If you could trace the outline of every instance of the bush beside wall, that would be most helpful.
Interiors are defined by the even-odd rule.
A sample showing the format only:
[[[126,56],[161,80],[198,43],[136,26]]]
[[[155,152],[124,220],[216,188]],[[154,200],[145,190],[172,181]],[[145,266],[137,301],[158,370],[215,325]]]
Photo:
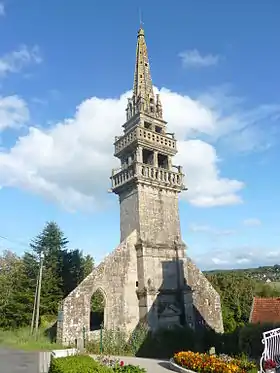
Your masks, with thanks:
[[[97,362],[92,358],[88,356],[78,355],[80,356],[71,356],[59,358],[52,359],[51,362],[49,373],[94,373],[92,372],[101,373],[112,373],[112,370],[108,367],[102,365]]]

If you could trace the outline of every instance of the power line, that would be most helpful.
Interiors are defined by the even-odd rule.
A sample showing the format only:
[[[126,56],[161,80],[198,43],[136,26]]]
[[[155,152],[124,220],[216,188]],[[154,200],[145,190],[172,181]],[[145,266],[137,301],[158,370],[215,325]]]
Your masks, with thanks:
[[[19,240],[15,239],[11,239],[5,236],[1,235],[0,234],[0,239],[2,239],[6,241],[11,242],[13,244],[15,244],[26,247],[30,247],[30,244],[26,242]]]

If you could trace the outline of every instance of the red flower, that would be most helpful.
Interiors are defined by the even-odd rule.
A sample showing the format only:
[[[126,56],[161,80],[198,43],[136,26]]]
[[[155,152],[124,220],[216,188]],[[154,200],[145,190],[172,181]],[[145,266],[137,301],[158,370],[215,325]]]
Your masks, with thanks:
[[[269,359],[265,361],[264,368],[267,369],[271,369],[276,368],[276,363],[271,359]]]
[[[120,365],[121,367],[124,366],[124,361],[120,361]]]

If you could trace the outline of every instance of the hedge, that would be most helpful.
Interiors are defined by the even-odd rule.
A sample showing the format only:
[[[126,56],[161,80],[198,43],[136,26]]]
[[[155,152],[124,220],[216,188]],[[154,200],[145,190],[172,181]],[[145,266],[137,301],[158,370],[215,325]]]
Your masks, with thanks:
[[[72,356],[57,358],[52,359],[51,361],[49,373],[91,373],[95,372],[102,373],[112,373],[112,370],[108,367],[104,366],[100,364],[92,358],[88,356],[82,355],[78,355],[76,356]]]

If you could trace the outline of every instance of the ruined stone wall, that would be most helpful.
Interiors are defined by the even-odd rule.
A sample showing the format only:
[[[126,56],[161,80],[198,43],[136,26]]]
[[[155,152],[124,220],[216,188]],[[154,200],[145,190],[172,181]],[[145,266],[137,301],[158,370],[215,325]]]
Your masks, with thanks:
[[[186,280],[186,286],[191,289],[185,293],[185,311],[187,322],[191,325],[195,324],[198,315],[212,328],[217,332],[223,332],[223,326],[220,299],[218,294],[202,273],[185,253],[185,248],[184,244],[163,245],[144,242],[138,239],[138,235],[135,230],[96,268],[92,272],[85,280],[64,299],[62,309],[64,318],[62,322],[58,322],[58,341],[66,345],[73,344],[78,339],[83,337],[83,326],[87,337],[94,338],[94,332],[89,332],[90,310],[90,302],[92,294],[99,289],[103,292],[105,299],[104,326],[108,329],[120,329],[128,333],[132,332],[140,321],[140,316],[148,315],[150,325],[153,329],[160,324],[160,318],[157,307],[163,299],[161,293],[168,289],[171,294],[163,296],[167,303],[172,303],[172,291],[177,289],[178,270],[176,260],[182,267],[182,276],[180,282]],[[139,310],[139,291],[146,291],[147,296],[140,300],[140,309]],[[194,308],[197,316],[190,311]],[[177,317],[170,315],[173,321]]]
[[[185,271],[188,285],[190,286],[193,292],[193,303],[194,307],[200,316],[204,319],[205,323],[217,332],[223,333],[223,322],[222,317],[220,297],[217,291],[213,287],[203,274],[192,261],[188,256],[187,258],[186,267]]]
[[[88,334],[89,329],[90,315],[90,302],[92,294],[99,289],[104,293],[105,299],[104,327],[110,329],[115,329],[119,328],[127,332],[133,330],[137,324],[139,319],[139,312],[138,301],[136,293],[137,269],[137,263],[135,247],[137,239],[137,234],[134,230],[129,237],[125,240],[96,268],[82,282],[82,283],[67,296],[62,303],[63,321],[58,323],[58,340],[65,345],[74,344],[76,339],[82,338],[83,334],[83,326]]]

